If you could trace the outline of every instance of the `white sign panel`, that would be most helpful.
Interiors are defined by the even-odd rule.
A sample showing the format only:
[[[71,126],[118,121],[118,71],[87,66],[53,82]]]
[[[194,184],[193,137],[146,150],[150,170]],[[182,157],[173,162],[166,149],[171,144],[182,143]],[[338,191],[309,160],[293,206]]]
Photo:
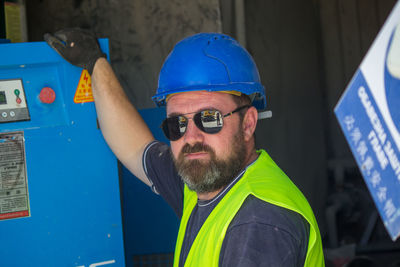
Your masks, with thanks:
[[[337,118],[372,196],[386,228],[394,241],[400,236],[400,2],[398,2],[385,23],[339,102],[335,108]]]

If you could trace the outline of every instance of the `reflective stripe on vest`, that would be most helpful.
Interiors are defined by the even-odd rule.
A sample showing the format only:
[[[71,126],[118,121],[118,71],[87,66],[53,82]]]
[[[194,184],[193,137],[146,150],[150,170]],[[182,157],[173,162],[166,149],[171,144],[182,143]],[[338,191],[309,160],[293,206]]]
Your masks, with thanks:
[[[264,201],[296,212],[302,215],[310,224],[310,229],[308,246],[306,258],[304,266],[313,267],[324,266],[324,261],[321,238],[315,218],[310,206],[306,199],[300,191],[274,162],[264,150],[259,150],[260,156],[253,164],[249,166],[241,179],[234,185],[217,205],[210,214],[199,231],[192,245],[185,262],[185,267],[190,266],[218,266],[221,247],[228,227],[234,217],[249,194],[251,194]],[[181,250],[187,224],[191,213],[197,202],[197,194],[189,190],[185,184],[184,195],[184,208],[177,240],[174,259],[174,266],[178,267]]]

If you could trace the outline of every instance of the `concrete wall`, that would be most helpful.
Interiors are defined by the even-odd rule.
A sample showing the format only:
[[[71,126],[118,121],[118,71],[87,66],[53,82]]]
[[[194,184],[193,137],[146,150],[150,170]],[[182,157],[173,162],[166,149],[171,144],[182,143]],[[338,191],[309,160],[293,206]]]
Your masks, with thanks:
[[[267,91],[267,104],[274,114],[271,119],[260,121],[256,135],[258,146],[265,148],[286,173],[300,188],[307,197],[315,212],[320,225],[323,225],[323,210],[325,203],[327,173],[326,168],[327,164],[325,146],[326,142],[324,133],[322,93],[319,74],[317,18],[312,1],[302,1],[280,0],[278,1],[246,1],[246,32],[248,48],[259,67],[260,74]]]
[[[151,100],[157,87],[158,74],[164,60],[176,42],[189,35],[202,31],[221,32],[221,26],[219,0],[192,1],[178,0],[161,1],[153,0],[138,0],[134,1],[128,0],[77,0],[73,1],[55,0],[26,0],[30,41],[42,41],[44,33],[51,32],[68,27],[81,27],[91,29],[100,37],[106,37],[110,39],[111,49],[111,63],[119,79],[130,99],[139,109],[156,107]]]
[[[355,72],[397,0],[366,0],[362,1],[352,0],[317,0],[316,7],[319,13],[319,22],[321,45],[322,50],[321,59],[321,79],[323,82],[323,89],[325,92],[327,108],[327,139],[328,137],[327,147],[329,158],[333,161],[331,165],[335,165],[338,162],[354,162],[353,158],[347,144],[335,118],[333,112],[334,108],[345,88],[350,81]]]

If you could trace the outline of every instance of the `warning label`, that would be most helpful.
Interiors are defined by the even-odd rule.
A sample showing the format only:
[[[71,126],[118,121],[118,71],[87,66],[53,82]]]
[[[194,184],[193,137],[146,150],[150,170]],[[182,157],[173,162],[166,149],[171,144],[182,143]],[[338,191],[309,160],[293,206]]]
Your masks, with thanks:
[[[91,87],[91,78],[87,70],[83,70],[81,74],[81,76],[78,85],[74,98],[74,102],[77,103],[94,102],[94,100]]]
[[[30,212],[26,170],[25,157],[25,146],[23,132],[15,132],[13,133],[1,133],[0,136],[0,220],[24,217],[29,216]]]

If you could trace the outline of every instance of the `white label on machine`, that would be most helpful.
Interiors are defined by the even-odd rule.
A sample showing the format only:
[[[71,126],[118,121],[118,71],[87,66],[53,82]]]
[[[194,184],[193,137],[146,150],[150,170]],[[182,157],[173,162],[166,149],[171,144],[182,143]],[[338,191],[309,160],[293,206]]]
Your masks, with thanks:
[[[15,132],[11,133],[0,133],[0,220],[12,219],[15,218],[26,217],[30,215],[29,200],[25,159],[25,149],[24,136],[23,132]]]

